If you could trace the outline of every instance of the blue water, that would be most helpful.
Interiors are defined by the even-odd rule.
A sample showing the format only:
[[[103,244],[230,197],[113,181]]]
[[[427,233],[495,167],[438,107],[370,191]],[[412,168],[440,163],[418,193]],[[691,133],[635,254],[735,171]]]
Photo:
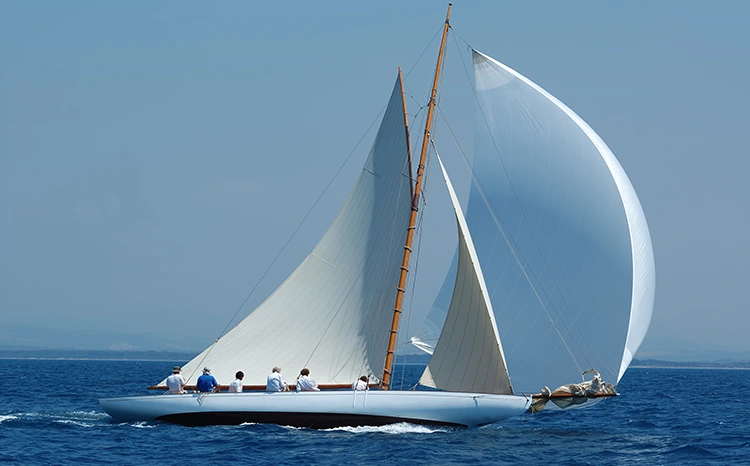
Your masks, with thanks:
[[[524,416],[476,429],[449,429],[400,424],[378,428],[353,428],[321,431],[266,425],[223,426],[191,428],[161,423],[116,423],[99,408],[98,397],[145,393],[144,387],[163,379],[177,361],[0,360],[3,400],[0,406],[0,463],[72,465],[76,464],[304,464],[406,464],[526,464],[603,465],[640,464],[703,465],[750,464],[750,409],[744,397],[750,390],[750,370],[629,369],[619,386],[620,397],[600,402],[591,408]],[[421,366],[405,366],[405,380],[417,380]]]

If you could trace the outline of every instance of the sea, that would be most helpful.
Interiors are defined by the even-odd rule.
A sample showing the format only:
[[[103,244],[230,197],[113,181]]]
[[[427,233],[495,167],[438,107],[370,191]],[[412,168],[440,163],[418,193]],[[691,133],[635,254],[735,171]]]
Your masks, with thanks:
[[[146,393],[145,386],[162,380],[179,361],[36,359],[0,359],[3,400],[0,406],[0,464],[98,465],[289,464],[296,465],[355,464],[516,465],[535,464],[585,465],[729,465],[750,464],[750,409],[744,395],[750,392],[750,370],[706,369],[630,368],[617,388],[620,396],[600,402],[588,408],[530,414],[474,429],[397,424],[376,428],[302,429],[271,425],[249,424],[234,426],[185,427],[159,422],[116,423],[100,409],[98,397]],[[404,365],[396,368],[396,383],[413,384],[420,375],[424,365]]]

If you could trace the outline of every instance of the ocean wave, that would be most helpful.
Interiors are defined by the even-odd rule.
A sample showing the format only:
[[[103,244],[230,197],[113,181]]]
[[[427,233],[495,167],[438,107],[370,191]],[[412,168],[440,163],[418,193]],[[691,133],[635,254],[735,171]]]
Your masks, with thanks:
[[[12,415],[0,415],[0,423],[3,423],[4,421],[15,420],[13,419],[18,419],[18,416]]]
[[[717,457],[716,453],[696,445],[685,445],[670,451],[666,452],[665,456],[670,456],[678,458],[687,460],[691,459],[706,458]]]
[[[649,421],[641,420],[636,420],[628,419],[627,421],[629,425],[629,427],[634,428],[657,428],[659,427],[655,424]]]

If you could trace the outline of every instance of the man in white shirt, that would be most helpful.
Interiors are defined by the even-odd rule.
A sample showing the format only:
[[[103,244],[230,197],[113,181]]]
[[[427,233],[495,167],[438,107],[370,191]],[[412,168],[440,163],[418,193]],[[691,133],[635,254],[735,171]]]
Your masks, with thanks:
[[[309,376],[310,371],[306,368],[301,370],[300,375],[297,380],[296,389],[298,392],[303,391],[320,391],[317,382]]]
[[[241,393],[243,388],[242,379],[244,378],[244,374],[241,370],[236,373],[236,378],[229,386],[228,392],[233,393]]]
[[[168,394],[178,394],[185,393],[184,386],[186,385],[186,381],[181,374],[181,370],[180,366],[174,366],[172,375],[167,378],[166,382],[168,389]]]
[[[283,378],[281,374],[281,368],[277,367],[273,367],[272,374],[268,376],[267,381],[266,392],[273,392],[288,391],[288,387]]]
[[[362,376],[359,380],[355,381],[352,385],[352,389],[356,391],[361,391],[368,390],[368,382],[369,380],[367,376]]]

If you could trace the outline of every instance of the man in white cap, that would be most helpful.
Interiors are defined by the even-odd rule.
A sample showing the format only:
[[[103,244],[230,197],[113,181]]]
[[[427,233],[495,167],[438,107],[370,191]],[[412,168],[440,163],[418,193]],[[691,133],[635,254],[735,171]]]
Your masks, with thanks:
[[[167,378],[166,382],[168,389],[168,394],[178,394],[185,393],[184,387],[187,382],[181,374],[181,370],[180,366],[174,366],[172,375]]]
[[[215,378],[210,374],[210,370],[208,367],[204,367],[203,374],[197,379],[196,386],[199,392],[219,392],[219,385]]]

